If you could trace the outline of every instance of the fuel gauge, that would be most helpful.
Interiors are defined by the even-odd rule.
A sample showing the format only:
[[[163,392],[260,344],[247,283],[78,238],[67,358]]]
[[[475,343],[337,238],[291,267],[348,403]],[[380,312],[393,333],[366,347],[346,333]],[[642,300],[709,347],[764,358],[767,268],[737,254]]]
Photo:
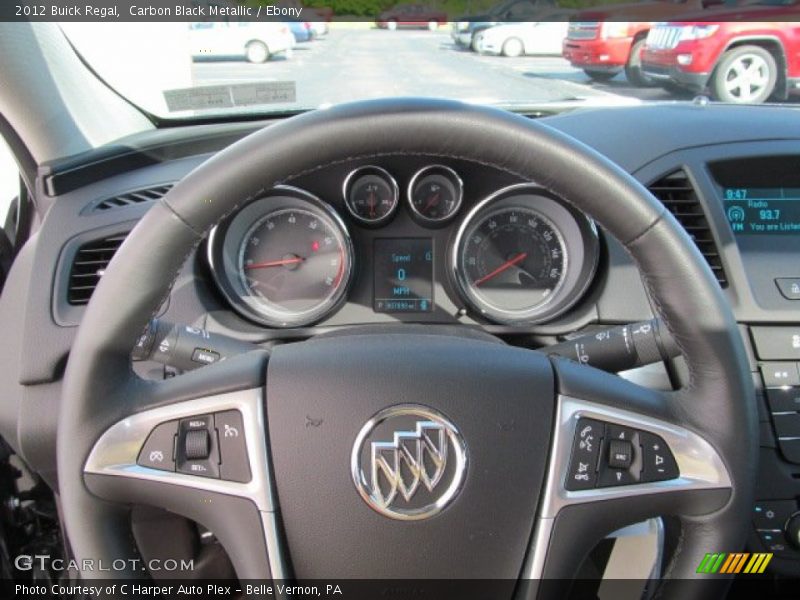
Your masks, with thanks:
[[[416,173],[409,184],[408,198],[411,209],[417,219],[429,224],[440,224],[452,218],[459,210],[463,195],[463,184],[457,173],[448,167],[441,165],[434,165],[423,168]]]
[[[397,184],[393,177],[385,170],[376,166],[366,166],[352,171],[345,181],[344,188],[344,197],[347,208],[354,218],[362,223],[374,226],[383,224],[391,218],[397,207],[399,199],[399,193]]]

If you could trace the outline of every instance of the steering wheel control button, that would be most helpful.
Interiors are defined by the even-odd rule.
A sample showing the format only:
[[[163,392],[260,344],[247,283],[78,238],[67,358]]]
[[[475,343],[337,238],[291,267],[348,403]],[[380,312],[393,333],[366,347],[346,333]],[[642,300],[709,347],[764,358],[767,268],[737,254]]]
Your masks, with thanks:
[[[797,510],[797,503],[793,500],[767,500],[765,501],[757,501],[754,507],[753,522],[756,529],[763,530],[782,530],[789,519]]]
[[[219,468],[220,478],[225,480],[246,483],[252,480],[244,431],[244,426],[241,413],[236,409],[215,414],[215,425],[219,442],[220,464]]]
[[[176,463],[178,472],[204,477],[219,478],[219,453],[212,415],[201,415],[184,419],[179,422]]]
[[[677,464],[671,451],[665,441],[660,437],[654,434],[645,432],[639,432],[639,439],[642,451],[642,463],[641,482],[648,482],[663,481],[677,478],[680,474]]]
[[[781,388],[772,388],[767,390],[767,398],[770,409],[773,413],[800,411],[800,387],[796,386],[786,386]]]
[[[606,427],[605,437],[609,440],[615,440],[633,442],[636,434],[636,430],[628,427],[609,423]]]
[[[639,481],[630,470],[624,469],[616,469],[612,468],[605,462],[601,465],[598,480],[598,487],[610,487],[635,484]]]
[[[184,440],[185,447],[184,448],[185,457],[190,460],[203,459],[208,459],[210,452],[210,435],[208,429],[191,430],[186,432]]]
[[[790,278],[776,278],[775,282],[779,290],[783,297],[789,300],[800,300],[800,277],[794,277]]]
[[[592,419],[580,418],[577,423],[576,431],[573,440],[570,465],[566,477],[565,488],[569,491],[587,490],[596,487],[597,481],[597,465],[605,428],[603,423]]]
[[[608,448],[608,463],[611,468],[618,469],[626,469],[630,468],[633,458],[633,446],[632,442],[627,440],[609,439]]]
[[[800,360],[800,327],[772,326],[757,326],[750,328],[758,358],[766,360]]]
[[[773,362],[769,363],[764,363],[760,365],[765,387],[769,388],[771,387],[800,386],[800,370],[797,363],[787,362]]]
[[[159,425],[152,430],[141,450],[137,460],[137,464],[144,467],[168,471],[174,471],[175,467],[174,452],[176,435],[178,430],[178,421],[170,421]]]
[[[366,422],[357,435],[351,454],[351,473],[356,489],[370,508],[387,517],[400,520],[423,520],[438,514],[448,506],[460,491],[466,478],[467,462],[467,447],[459,431],[446,417],[434,409],[420,405],[406,404],[383,409]]]

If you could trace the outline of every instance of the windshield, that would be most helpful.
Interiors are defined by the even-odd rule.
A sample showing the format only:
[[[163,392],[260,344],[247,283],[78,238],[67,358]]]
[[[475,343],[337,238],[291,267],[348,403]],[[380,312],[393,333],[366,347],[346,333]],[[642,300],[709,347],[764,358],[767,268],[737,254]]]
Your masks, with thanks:
[[[521,109],[556,103],[606,105],[688,100],[700,94],[719,101],[743,103],[792,102],[800,67],[782,56],[800,56],[800,49],[781,49],[775,38],[796,40],[797,22],[747,23],[773,42],[752,45],[750,53],[730,55],[723,50],[736,35],[723,19],[703,26],[681,25],[680,16],[698,7],[691,3],[651,2],[653,22],[619,22],[610,14],[607,20],[583,20],[577,9],[562,9],[529,0],[511,0],[455,18],[430,5],[404,3],[389,7],[372,20],[348,21],[326,9],[300,7],[308,19],[262,22],[229,20],[192,22],[120,23],[64,23],[60,26],[78,53],[111,88],[158,119],[188,119],[243,114],[269,115],[325,107],[353,100],[403,96],[439,97]],[[743,10],[748,0],[711,0],[708,11]],[[781,0],[762,0],[760,4],[786,4]]]

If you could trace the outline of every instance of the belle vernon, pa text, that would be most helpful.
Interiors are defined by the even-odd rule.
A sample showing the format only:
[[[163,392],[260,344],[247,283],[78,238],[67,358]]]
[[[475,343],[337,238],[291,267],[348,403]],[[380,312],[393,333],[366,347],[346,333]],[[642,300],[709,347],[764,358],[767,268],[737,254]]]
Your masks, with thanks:
[[[99,586],[53,584],[49,586],[17,584],[14,592],[19,596],[44,596],[49,594],[55,596],[83,596],[97,598],[110,595],[131,596],[139,597],[144,596],[162,597],[173,596],[231,596],[234,591],[238,593],[241,589],[214,584],[202,585],[164,585],[123,583]],[[344,593],[338,584],[327,584],[323,586],[310,585],[258,584],[245,586],[245,595],[276,596],[283,597],[287,596],[310,597],[340,596]]]

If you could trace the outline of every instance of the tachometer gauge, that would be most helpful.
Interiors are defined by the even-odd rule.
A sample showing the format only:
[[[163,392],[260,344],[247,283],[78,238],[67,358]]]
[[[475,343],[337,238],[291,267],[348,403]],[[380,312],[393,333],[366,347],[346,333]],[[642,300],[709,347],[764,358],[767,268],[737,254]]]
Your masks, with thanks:
[[[457,284],[464,298],[472,308],[491,320],[509,324],[530,324],[552,318],[573,304],[588,285],[597,261],[596,233],[590,221],[573,213],[562,204],[543,192],[531,193],[528,187],[514,186],[483,202],[472,211],[460,228],[455,245],[453,262]]]
[[[398,205],[399,197],[398,187],[393,177],[382,168],[374,166],[364,166],[350,173],[345,181],[343,192],[346,206],[354,218],[362,223],[374,226],[380,225],[388,221],[394,213]]]
[[[415,216],[424,223],[437,224],[447,221],[457,213],[462,201],[463,193],[463,184],[458,175],[448,167],[440,165],[434,165],[422,169],[415,174],[409,185],[408,198],[411,209]]]
[[[244,209],[231,221],[225,232],[225,240],[220,250],[225,278],[222,287],[238,310],[266,324],[282,327],[305,325],[316,321],[333,311],[344,297],[352,270],[352,250],[349,237],[338,216],[323,203],[309,194],[292,188],[279,188],[269,197],[255,202]]]

